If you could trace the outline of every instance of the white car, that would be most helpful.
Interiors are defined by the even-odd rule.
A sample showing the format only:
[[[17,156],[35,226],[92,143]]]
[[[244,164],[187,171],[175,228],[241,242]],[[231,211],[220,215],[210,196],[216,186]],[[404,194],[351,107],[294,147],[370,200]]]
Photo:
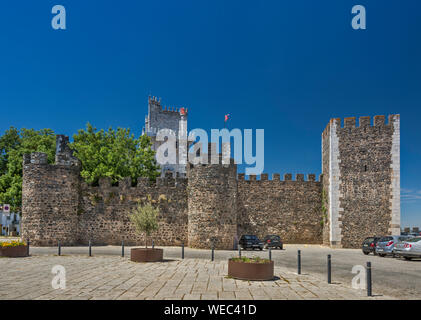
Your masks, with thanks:
[[[421,258],[421,237],[416,237],[397,243],[394,248],[393,253],[397,256],[403,257],[407,260],[411,260],[413,258]]]

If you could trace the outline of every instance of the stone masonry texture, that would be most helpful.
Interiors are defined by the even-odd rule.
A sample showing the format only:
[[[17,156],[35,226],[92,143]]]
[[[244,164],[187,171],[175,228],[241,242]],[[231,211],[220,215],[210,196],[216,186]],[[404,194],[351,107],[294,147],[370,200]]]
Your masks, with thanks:
[[[48,164],[44,153],[25,154],[23,159],[22,222],[22,237],[30,240],[33,245],[40,246],[56,245],[58,240],[63,245],[87,244],[90,240],[95,244],[111,244],[144,245],[145,238],[137,233],[127,217],[136,205],[149,200],[160,209],[159,228],[148,240],[149,244],[178,246],[182,244],[198,248],[232,249],[242,234],[255,234],[262,238],[268,234],[279,234],[285,243],[306,243],[323,244],[342,247],[359,247],[366,236],[384,235],[398,229],[400,220],[399,177],[399,115],[391,115],[386,125],[384,116],[376,116],[372,126],[368,117],[361,117],[359,126],[355,126],[355,118],[346,118],[342,128],[340,119],[332,119],[322,134],[322,175],[317,180],[315,175],[285,174],[282,180],[279,174],[274,174],[270,181],[267,174],[261,174],[260,179],[250,175],[248,181],[241,172],[237,177],[237,168],[232,159],[229,164],[199,164],[187,166],[187,177],[168,175],[152,182],[145,178],[139,178],[136,184],[132,185],[130,178],[123,179],[115,186],[107,178],[100,179],[99,186],[87,185],[80,176],[80,164],[67,146],[68,138],[61,135],[57,136],[56,164]]]

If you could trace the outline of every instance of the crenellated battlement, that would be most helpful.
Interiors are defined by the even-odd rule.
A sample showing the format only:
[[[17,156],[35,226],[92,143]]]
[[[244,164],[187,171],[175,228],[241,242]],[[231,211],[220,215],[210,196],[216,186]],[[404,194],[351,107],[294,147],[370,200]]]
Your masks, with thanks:
[[[164,114],[179,115],[187,115],[189,109],[185,108],[180,108],[169,106],[162,106],[161,103],[161,98],[158,98],[154,96],[149,96],[148,101],[150,107],[154,110]]]
[[[278,182],[280,181],[285,182],[289,181],[294,182],[321,182],[322,180],[321,175],[319,176],[319,180],[316,180],[316,175],[314,174],[307,174],[306,176],[303,174],[296,174],[295,176],[295,180],[293,180],[293,174],[289,173],[284,174],[283,179],[281,179],[281,175],[278,173],[274,173],[272,174],[272,178],[273,179],[269,180],[269,175],[266,173],[262,173],[260,176],[260,180],[257,180],[257,176],[255,175],[249,175],[248,179],[247,180],[244,173],[239,173],[237,177],[238,181],[245,181],[262,182],[269,181]]]
[[[343,119],[343,124],[341,118],[332,118],[327,125],[323,131],[322,136],[326,136],[329,131],[331,126],[335,123],[337,128],[360,128],[375,127],[392,126],[393,122],[400,119],[400,114],[393,114],[388,116],[388,120],[386,124],[386,117],[383,115],[375,115],[372,120],[370,116],[360,116],[358,119],[358,126],[356,117],[347,117]]]

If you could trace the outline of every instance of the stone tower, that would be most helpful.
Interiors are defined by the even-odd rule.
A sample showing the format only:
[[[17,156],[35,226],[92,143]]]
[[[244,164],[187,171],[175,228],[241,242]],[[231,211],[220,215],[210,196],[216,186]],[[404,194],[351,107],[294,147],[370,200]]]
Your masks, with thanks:
[[[30,239],[32,245],[41,246],[56,245],[59,239],[63,245],[73,245],[77,243],[77,227],[79,196],[80,168],[79,161],[73,157],[71,151],[68,146],[68,137],[59,134],[56,139],[56,164],[48,164],[47,158],[47,154],[38,152],[24,155],[23,164],[22,209],[22,239]],[[55,240],[49,236],[54,233]]]
[[[375,116],[373,126],[370,122],[370,117],[359,117],[359,126],[357,126],[355,117],[345,118],[343,128],[340,119],[331,119],[322,135],[322,150],[323,194],[326,210],[326,222],[324,226],[324,243],[336,247],[356,247],[360,246],[364,238],[370,236],[391,234],[396,235],[400,234],[400,115],[390,115],[386,125],[384,116]]]
[[[209,158],[208,164],[199,164],[193,165],[189,163],[187,167],[188,187],[188,246],[196,248],[211,248],[213,243],[216,249],[233,249],[234,240],[237,235],[237,168],[232,158],[229,164],[222,164],[222,155],[218,154],[216,156],[219,160],[219,164],[212,164],[211,158],[216,154],[216,146],[209,143],[208,154],[203,154],[202,158]]]
[[[187,121],[188,113],[186,108],[179,108],[162,107],[161,100],[155,97],[148,97],[148,114],[145,119],[145,125],[143,129],[143,134],[147,134],[152,140],[152,149],[156,151],[163,142],[157,140],[157,133],[161,130],[170,130],[175,133],[177,141],[176,148],[176,163],[161,164],[162,174],[163,178],[167,172],[172,172],[175,177],[177,172],[180,176],[185,176],[186,172],[187,148]],[[184,141],[186,143],[180,143],[180,141]],[[179,161],[182,159],[186,161]]]

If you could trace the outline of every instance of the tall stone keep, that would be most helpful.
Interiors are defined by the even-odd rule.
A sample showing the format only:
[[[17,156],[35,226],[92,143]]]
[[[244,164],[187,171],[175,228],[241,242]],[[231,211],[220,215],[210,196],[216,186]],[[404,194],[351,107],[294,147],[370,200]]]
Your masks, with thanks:
[[[387,124],[384,116],[375,116],[372,125],[369,117],[359,117],[359,126],[356,126],[356,117],[346,118],[342,127],[340,119],[331,119],[322,135],[323,200],[325,205],[326,223],[324,227],[324,243],[336,247],[358,247],[365,237],[390,234],[395,235],[400,235],[400,115],[390,115]]]
[[[80,165],[78,160],[72,156],[70,149],[67,145],[68,137],[58,135],[56,139],[56,164],[49,164],[47,158],[47,154],[38,152],[24,155],[23,164],[22,209],[22,238],[30,240],[33,245],[41,246],[56,245],[58,240],[69,245],[77,243],[77,226],[79,198]]]
[[[232,158],[229,164],[222,164],[222,154],[217,154],[220,163],[214,164],[216,149],[214,144],[209,144],[209,149],[208,154],[203,154],[202,157],[208,157],[208,164],[188,164],[187,168],[188,186],[188,246],[198,248],[210,248],[213,244],[216,249],[233,249],[235,239],[237,236],[237,169]]]
[[[170,136],[174,135],[176,140],[176,153],[171,163],[160,164],[161,168],[161,176],[165,177],[167,173],[171,172],[174,176],[177,174],[184,177],[186,173],[187,147],[188,143],[187,138],[187,128],[188,108],[178,108],[163,106],[161,104],[161,99],[156,97],[148,97],[148,114],[145,118],[145,125],[142,130],[143,134],[147,134],[151,138],[153,150],[157,151],[160,145],[164,144],[164,141],[160,141],[158,134],[161,130],[161,134],[166,134]]]

